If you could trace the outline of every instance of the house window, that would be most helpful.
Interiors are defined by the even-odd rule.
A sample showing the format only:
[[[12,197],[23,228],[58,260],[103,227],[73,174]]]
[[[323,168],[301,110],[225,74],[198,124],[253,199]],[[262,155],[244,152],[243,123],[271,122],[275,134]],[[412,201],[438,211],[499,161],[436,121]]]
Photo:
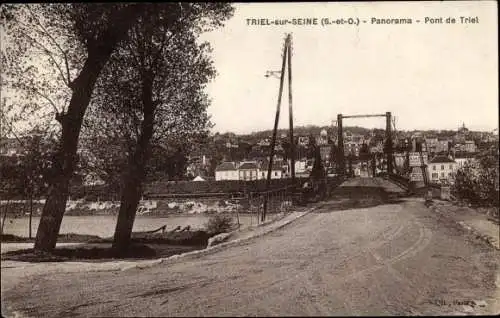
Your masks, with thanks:
[[[432,179],[438,179],[438,173],[432,173]]]
[[[436,166],[433,166],[433,170],[436,170]]]
[[[441,172],[441,178],[444,178],[445,176],[444,172]]]
[[[441,165],[441,170],[444,170],[444,165]]]
[[[451,170],[453,169],[451,163],[449,166],[450,171]]]
[[[275,176],[278,176],[278,172],[275,172]]]

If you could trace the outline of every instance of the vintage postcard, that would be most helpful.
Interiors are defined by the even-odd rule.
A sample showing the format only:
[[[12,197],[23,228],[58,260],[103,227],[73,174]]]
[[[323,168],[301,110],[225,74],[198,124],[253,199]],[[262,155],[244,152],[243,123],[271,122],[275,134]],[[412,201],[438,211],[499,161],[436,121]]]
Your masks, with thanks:
[[[498,91],[498,3],[494,1],[397,1],[389,2],[287,2],[9,3],[1,6],[0,159],[1,305],[3,317],[242,316],[351,316],[500,315],[500,266]]]

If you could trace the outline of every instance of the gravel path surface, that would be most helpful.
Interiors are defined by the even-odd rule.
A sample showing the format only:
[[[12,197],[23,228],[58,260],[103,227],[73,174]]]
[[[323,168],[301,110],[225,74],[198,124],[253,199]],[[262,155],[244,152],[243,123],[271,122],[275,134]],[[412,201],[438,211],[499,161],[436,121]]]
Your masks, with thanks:
[[[153,316],[215,316],[408,315],[487,314],[500,313],[494,302],[499,290],[495,283],[498,271],[499,252],[483,242],[475,239],[454,223],[438,217],[425,207],[422,199],[407,199],[402,202],[361,209],[336,210],[327,202],[323,207],[272,233],[209,255],[183,258],[177,262],[162,264],[147,268],[122,271],[58,273],[29,275],[17,283],[2,287],[2,312],[19,312],[32,317]],[[9,274],[10,268],[2,268],[2,277]]]

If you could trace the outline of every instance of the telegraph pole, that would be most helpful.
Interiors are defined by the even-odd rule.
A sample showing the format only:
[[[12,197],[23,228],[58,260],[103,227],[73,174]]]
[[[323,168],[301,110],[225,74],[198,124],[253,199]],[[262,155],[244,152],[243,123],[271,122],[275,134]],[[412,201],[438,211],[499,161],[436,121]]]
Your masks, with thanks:
[[[292,63],[291,61],[292,51],[291,34],[289,34],[286,41],[288,48],[287,47],[288,55],[288,75],[289,109],[289,119],[290,139],[291,149],[290,153],[291,157],[291,173],[292,185],[295,185],[295,145],[294,141],[293,122],[292,96]]]
[[[264,222],[267,210],[267,206],[268,200],[267,193],[269,190],[270,183],[272,171],[273,160],[275,149],[276,138],[279,119],[281,102],[284,81],[285,69],[287,58],[288,47],[289,39],[289,34],[285,40],[285,44],[283,50],[283,55],[281,71],[280,78],[280,83],[278,97],[275,119],[272,139],[271,143],[270,156],[268,166],[268,170],[266,184],[266,194],[264,199],[263,210],[261,221]]]

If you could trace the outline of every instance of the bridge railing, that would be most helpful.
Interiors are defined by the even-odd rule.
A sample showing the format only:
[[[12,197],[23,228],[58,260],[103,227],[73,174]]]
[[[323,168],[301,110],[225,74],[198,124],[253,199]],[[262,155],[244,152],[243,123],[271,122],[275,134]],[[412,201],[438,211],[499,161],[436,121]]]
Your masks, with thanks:
[[[409,189],[410,184],[410,180],[408,177],[393,173],[391,173],[387,175],[387,176],[390,180],[406,189]]]
[[[257,223],[259,223],[264,212],[265,203],[267,200],[266,215],[266,220],[272,219],[281,215],[294,211],[297,206],[302,206],[312,201],[316,201],[328,198],[333,190],[341,184],[346,178],[337,175],[336,177],[329,177],[315,181],[311,188],[303,188],[304,182],[311,182],[311,179],[296,179],[295,184],[290,184],[283,187],[271,189],[267,191],[252,191],[242,195],[241,199],[243,211],[248,211],[255,218]]]
[[[293,199],[296,192],[296,185],[289,185],[283,187],[271,189],[267,191],[247,191],[243,193],[240,193],[238,197],[233,197],[233,200],[238,201],[239,210],[236,212],[240,214],[245,214],[250,216],[250,225],[256,225],[260,223],[262,215],[264,211],[264,205],[267,200],[266,221],[287,213],[292,212],[295,200]]]

